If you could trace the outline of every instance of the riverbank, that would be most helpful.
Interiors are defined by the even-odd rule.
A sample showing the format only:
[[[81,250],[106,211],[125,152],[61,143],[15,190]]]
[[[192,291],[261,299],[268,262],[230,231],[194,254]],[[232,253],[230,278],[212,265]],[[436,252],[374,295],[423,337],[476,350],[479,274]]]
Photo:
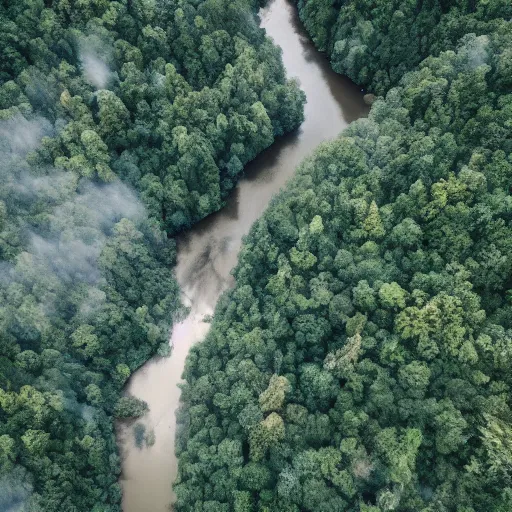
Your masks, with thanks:
[[[170,358],[153,358],[132,376],[126,388],[126,392],[149,403],[150,411],[141,421],[149,432],[154,432],[155,442],[152,446],[136,447],[131,426],[118,424],[118,441],[122,459],[123,511],[128,512],[165,512],[173,499],[172,484],[177,474],[177,461],[174,453],[175,413],[179,405],[180,390],[178,386],[190,347],[203,339],[210,325],[202,320],[207,315],[211,315],[222,292],[232,286],[233,279],[230,273],[236,264],[243,237],[265,209],[271,199],[293,174],[297,165],[321,143],[338,135],[349,123],[366,114],[368,110],[358,87],[347,79],[333,72],[325,56],[317,51],[302,27],[293,4],[285,0],[274,0],[260,11],[261,26],[282,50],[282,58],[289,77],[296,77],[307,96],[304,121],[299,130],[281,138],[246,167],[244,177],[230,195],[224,208],[200,222],[194,228],[178,239],[178,252],[176,275],[185,301],[191,308],[189,316],[174,327],[171,340],[174,349]]]

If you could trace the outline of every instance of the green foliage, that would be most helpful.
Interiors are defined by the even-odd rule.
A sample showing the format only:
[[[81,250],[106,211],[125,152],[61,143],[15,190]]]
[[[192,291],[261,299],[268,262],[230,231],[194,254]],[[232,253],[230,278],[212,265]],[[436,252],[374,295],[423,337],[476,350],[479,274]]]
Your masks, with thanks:
[[[117,402],[114,408],[114,413],[116,417],[121,418],[136,418],[142,416],[148,409],[147,403],[138,399],[134,397],[121,397]]]
[[[356,82],[382,95],[392,86],[397,85],[405,72],[413,70],[429,55],[438,56],[441,51],[456,50],[459,39],[466,34],[485,35],[494,31],[501,21],[512,17],[512,6],[508,0],[493,0],[482,2],[459,0],[379,0],[371,2],[364,0],[351,0],[340,2],[329,0],[296,0],[300,16],[318,49],[328,52],[334,70],[351,78]],[[479,42],[467,48],[474,66],[488,63],[488,50]],[[510,61],[506,57],[500,67],[508,66]]]
[[[243,446],[241,463],[224,476],[224,486],[234,491],[215,497],[226,510],[371,512],[508,511],[512,503],[511,403],[512,309],[509,292],[512,275],[512,238],[510,186],[512,178],[512,101],[509,60],[512,44],[510,2],[299,1],[300,13],[318,46],[331,53],[334,67],[383,93],[392,84],[400,84],[374,103],[368,119],[356,121],[336,140],[323,145],[299,167],[297,174],[252,228],[242,248],[234,274],[236,286],[220,300],[206,341],[193,347],[186,367],[178,455],[177,511],[202,510],[206,495],[216,487],[215,469],[225,467],[215,452],[227,442]]]
[[[269,386],[259,397],[259,404],[260,408],[263,413],[280,410],[283,406],[286,391],[289,389],[289,382],[285,377],[273,375],[270,380]]]
[[[95,1],[38,1],[0,2],[0,358],[0,510],[116,512],[120,510],[119,462],[113,427],[113,418],[138,417],[146,411],[144,403],[119,394],[131,374],[154,354],[169,355],[168,332],[181,309],[178,288],[172,272],[176,251],[172,235],[221,207],[224,198],[240,176],[244,165],[281,135],[297,127],[302,120],[305,97],[295,82],[286,79],[279,51],[257,26],[255,2],[245,0]],[[155,442],[148,433],[145,443]]]

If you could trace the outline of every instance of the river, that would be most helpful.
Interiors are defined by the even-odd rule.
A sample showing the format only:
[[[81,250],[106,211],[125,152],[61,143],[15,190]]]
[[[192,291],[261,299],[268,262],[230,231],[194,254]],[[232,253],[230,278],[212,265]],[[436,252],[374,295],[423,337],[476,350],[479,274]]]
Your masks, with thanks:
[[[251,225],[263,212],[271,199],[292,175],[298,164],[322,142],[333,138],[351,122],[368,113],[359,88],[347,79],[332,72],[326,57],[314,48],[300,22],[293,2],[286,0],[271,0],[260,12],[261,25],[282,50],[283,61],[289,77],[296,77],[307,96],[304,121],[299,130],[281,138],[246,167],[244,177],[230,195],[224,208],[200,222],[178,240],[178,253],[176,276],[183,294],[183,301],[192,308],[187,318],[174,326],[170,342],[174,348],[170,358],[155,358],[149,361],[131,377],[126,387],[126,392],[146,401],[151,411],[140,421],[156,436],[154,446],[139,448],[135,447],[132,426],[118,423],[118,442],[122,460],[122,475],[120,480],[123,490],[123,512],[167,512],[173,499],[172,485],[177,473],[177,461],[174,454],[175,414],[179,404],[180,391],[178,387],[188,351],[193,344],[203,339],[209,327],[203,320],[204,316],[212,314],[220,294],[234,284],[230,272],[236,263],[243,236],[249,231]]]

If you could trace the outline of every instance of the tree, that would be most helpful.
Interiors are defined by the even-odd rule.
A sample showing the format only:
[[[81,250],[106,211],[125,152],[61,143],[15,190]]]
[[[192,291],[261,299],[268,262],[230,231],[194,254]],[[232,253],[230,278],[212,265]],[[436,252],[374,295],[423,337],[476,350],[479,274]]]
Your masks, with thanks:
[[[16,458],[16,450],[15,441],[9,435],[5,434],[0,437],[0,459],[2,462],[2,467],[6,469],[11,468]]]
[[[44,455],[47,449],[50,438],[50,434],[41,430],[28,429],[21,437],[21,439],[26,449],[32,456],[36,457]]]
[[[254,428],[251,430],[249,440],[252,460],[257,461],[261,460],[269,448],[284,438],[285,430],[283,419],[277,413],[273,412]]]
[[[410,481],[413,476],[413,471],[415,467],[417,454],[422,441],[422,436],[420,431],[416,429],[407,429],[399,434],[394,427],[381,430],[374,441],[379,454],[386,461],[387,471],[387,478],[392,482],[405,485]]]
[[[274,374],[271,378],[268,387],[259,397],[259,402],[261,410],[264,413],[272,411],[278,411],[283,407],[286,393],[290,389],[290,385],[286,377],[278,376]]]
[[[381,303],[383,307],[395,309],[401,309],[405,308],[407,296],[405,290],[402,289],[398,283],[395,282],[391,283],[384,283],[378,292]]]
[[[139,417],[145,414],[148,410],[147,403],[134,397],[121,397],[117,402],[115,406],[114,413],[116,417],[121,418],[134,418]]]
[[[116,147],[127,145],[126,136],[126,131],[129,125],[130,119],[130,113],[122,101],[113,91],[103,90],[97,93],[97,99],[99,107],[98,117],[99,119],[99,132],[108,145]]]
[[[487,454],[487,458],[486,465],[492,473],[498,473],[507,477],[509,476],[512,469],[512,462],[510,440],[509,434],[511,427],[508,423],[490,415],[491,414],[485,414],[486,425],[479,427],[483,444]]]

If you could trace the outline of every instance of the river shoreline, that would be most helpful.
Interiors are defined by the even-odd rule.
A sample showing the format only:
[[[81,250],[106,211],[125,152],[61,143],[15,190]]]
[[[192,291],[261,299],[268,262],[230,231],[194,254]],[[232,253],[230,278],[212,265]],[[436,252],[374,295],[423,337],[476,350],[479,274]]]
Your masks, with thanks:
[[[210,324],[204,321],[205,317],[212,315],[219,296],[233,285],[232,269],[236,264],[243,237],[266,208],[272,198],[292,176],[298,164],[321,143],[335,137],[351,122],[367,113],[368,109],[359,88],[347,79],[332,72],[326,57],[315,49],[302,26],[293,2],[285,0],[272,0],[259,13],[261,25],[282,51],[282,58],[289,78],[297,77],[307,96],[304,122],[299,129],[280,138],[246,166],[243,177],[227,198],[225,207],[204,219],[187,232],[178,237],[178,257],[175,271],[185,304],[191,308],[188,316],[174,326],[171,338],[172,354],[169,358],[154,357],[132,375],[125,389],[127,393],[148,402],[150,410],[140,421],[148,432],[154,432],[155,444],[137,448],[134,441],[132,424],[118,422],[116,429],[122,464],[120,483],[123,489],[123,511],[128,512],[167,512],[174,498],[172,486],[177,474],[177,461],[173,451],[176,428],[175,413],[179,406],[180,390],[178,386],[189,350],[207,334]]]

